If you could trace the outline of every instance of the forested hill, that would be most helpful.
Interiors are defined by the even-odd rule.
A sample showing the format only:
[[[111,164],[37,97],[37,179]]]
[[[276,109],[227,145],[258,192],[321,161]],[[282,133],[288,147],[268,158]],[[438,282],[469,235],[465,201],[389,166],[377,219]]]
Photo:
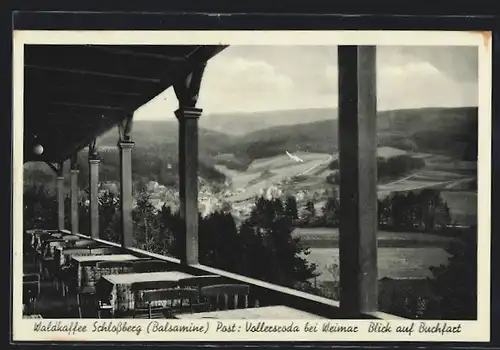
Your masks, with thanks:
[[[463,160],[477,160],[477,107],[468,108],[434,108],[399,110],[380,112],[378,118],[378,141],[380,146],[387,146],[407,150],[446,155]],[[234,156],[219,158],[228,166],[237,168],[243,167],[254,159],[272,156],[286,152],[302,151],[332,153],[336,151],[337,147],[338,126],[337,119],[329,119],[308,123],[276,126],[234,138],[226,153]]]
[[[333,153],[337,147],[337,126],[336,111],[322,109],[305,112],[301,110],[293,111],[279,111],[226,115],[221,119],[209,117],[213,122],[213,128],[225,130],[216,120],[237,120],[241,128],[248,124],[257,125],[276,125],[242,135],[233,133],[231,127],[227,127],[228,134],[212,129],[210,124],[202,123],[199,132],[199,146],[200,176],[210,181],[221,182],[225,179],[213,166],[216,162],[243,169],[255,159],[277,155],[286,152],[303,151]],[[458,159],[471,160],[477,159],[477,108],[473,107],[462,108],[431,108],[400,110],[380,112],[378,118],[379,145],[407,150],[448,155]],[[154,180],[167,185],[177,182],[178,134],[178,122],[174,121],[134,121],[132,136],[136,144],[133,154],[133,165],[134,179]],[[115,181],[119,179],[119,160],[117,147],[118,133],[116,127],[98,139],[98,144],[102,158],[101,175],[102,180]],[[82,184],[87,181],[86,175],[86,150],[80,153],[80,162],[82,169]],[[45,165],[30,167],[31,170],[51,172]],[[317,121],[297,124],[297,122],[310,120],[309,116]],[[274,122],[268,120],[272,113],[277,118]],[[304,117],[300,119],[301,112]]]

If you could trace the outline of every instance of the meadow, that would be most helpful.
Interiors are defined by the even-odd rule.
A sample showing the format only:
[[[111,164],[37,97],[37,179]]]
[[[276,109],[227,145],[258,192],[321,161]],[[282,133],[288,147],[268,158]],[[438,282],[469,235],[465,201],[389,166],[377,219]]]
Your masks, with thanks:
[[[377,234],[378,244],[379,247],[446,247],[453,238],[445,236],[441,236],[429,233],[411,232],[393,232],[380,230]],[[292,233],[292,237],[299,237],[305,246],[317,248],[327,248],[338,247],[339,237],[339,228],[305,228],[296,228]]]
[[[433,277],[429,267],[435,266],[446,265],[448,261],[449,255],[444,249],[437,247],[428,247],[424,248],[378,248],[378,278],[388,277],[393,278],[420,278]],[[335,280],[337,277],[333,275],[329,268],[332,264],[339,264],[339,248],[312,248],[306,258],[308,261],[317,265],[317,272],[321,274],[317,278],[318,282]]]

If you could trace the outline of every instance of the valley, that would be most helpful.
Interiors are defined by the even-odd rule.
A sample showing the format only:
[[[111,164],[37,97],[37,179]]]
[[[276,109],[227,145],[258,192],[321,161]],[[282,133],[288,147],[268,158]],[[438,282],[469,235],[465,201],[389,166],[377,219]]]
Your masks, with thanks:
[[[337,112],[333,109],[311,109],[307,110],[281,111],[203,116],[199,133],[199,159],[200,199],[204,204],[204,211],[210,211],[210,206],[217,207],[223,202],[232,206],[234,215],[239,219],[248,215],[256,196],[264,194],[294,195],[301,206],[311,199],[319,213],[328,196],[339,185],[329,179],[335,171],[331,165],[337,158]],[[378,195],[380,200],[394,192],[417,191],[428,188],[439,189],[449,205],[453,221],[458,225],[468,225],[476,221],[477,191],[477,134],[473,133],[477,125],[477,108],[473,107],[457,108],[430,108],[384,111],[378,114],[378,148],[377,153],[380,163],[400,158],[403,166],[396,172],[379,176]],[[133,178],[135,183],[148,183],[152,181],[174,193],[178,185],[177,143],[178,126],[176,121],[138,121],[134,123],[133,138],[136,144],[133,153]],[[101,158],[100,180],[109,184],[117,184],[119,180],[119,159],[116,145],[118,133],[114,128],[97,140]],[[49,178],[54,175],[45,164],[26,164],[26,178],[31,182],[36,181],[33,176]],[[80,173],[79,181],[82,188],[87,187],[88,169],[86,150],[82,150],[79,155]],[[152,192],[155,201],[160,204],[178,197],[174,195],[165,196],[162,192]],[[422,162],[421,166],[405,169],[406,164],[410,162]],[[237,121],[240,128],[224,126],[231,121]],[[286,152],[296,155],[302,162],[294,161]]]
[[[338,192],[338,183],[333,175],[337,171],[334,164],[338,159],[336,110],[317,110],[277,111],[267,113],[209,116],[200,123],[199,138],[199,195],[200,211],[204,216],[222,208],[230,210],[237,224],[249,216],[257,196],[277,197],[295,196],[300,214],[308,202],[313,202],[316,215],[321,215],[322,209],[332,192]],[[453,226],[477,226],[477,133],[477,108],[429,108],[380,112],[378,119],[378,145],[377,154],[380,171],[384,165],[384,174],[379,174],[378,195],[380,201],[393,193],[416,192],[426,189],[437,189],[448,206]],[[165,204],[178,209],[178,170],[177,123],[139,121],[134,124],[133,138],[136,143],[133,153],[133,178],[135,184],[146,184],[153,204],[158,210]],[[426,278],[429,274],[429,267],[447,263],[447,254],[444,249],[452,238],[425,233],[380,231],[378,236],[379,246],[379,277]],[[333,261],[338,261],[338,228],[306,227],[296,229],[292,234],[312,249],[306,259],[318,265],[319,281],[330,281],[334,278],[329,268]],[[119,180],[119,159],[116,144],[118,131],[112,130],[98,140],[101,157],[101,172],[102,190],[116,188]],[[44,164],[25,164],[25,178],[30,184],[40,178],[46,186],[54,173]],[[83,149],[79,155],[81,189],[86,188],[88,176],[87,152]],[[391,161],[399,161],[397,171],[391,171]]]

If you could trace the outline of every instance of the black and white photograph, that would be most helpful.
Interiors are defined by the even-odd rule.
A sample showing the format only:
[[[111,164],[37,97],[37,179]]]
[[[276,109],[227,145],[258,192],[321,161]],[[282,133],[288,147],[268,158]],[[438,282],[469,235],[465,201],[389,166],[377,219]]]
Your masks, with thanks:
[[[27,33],[16,47],[14,134],[19,136],[14,145],[14,202],[15,313],[19,320],[18,336],[26,323],[30,339],[47,340],[58,337],[54,330],[88,324],[88,334],[75,335],[93,340],[96,324],[117,340],[164,338],[179,327],[210,327],[211,337],[254,337],[266,327],[261,321],[271,320],[291,329],[290,341],[305,327],[287,321],[307,321],[304,339],[331,340],[337,336],[360,337],[346,319],[373,324],[359,330],[367,339],[388,321],[414,325],[414,336],[471,337],[476,331],[489,329],[489,223],[479,219],[489,219],[489,182],[489,85],[480,81],[488,73],[488,48],[479,34],[379,34],[346,36],[325,34],[324,43],[305,34],[258,35],[249,43],[234,33],[225,40],[212,36],[165,33],[140,40],[138,34],[107,36],[68,32],[44,37]],[[315,327],[319,334],[307,333],[307,326]],[[245,322],[233,327],[225,321]],[[134,330],[125,332],[125,320]]]

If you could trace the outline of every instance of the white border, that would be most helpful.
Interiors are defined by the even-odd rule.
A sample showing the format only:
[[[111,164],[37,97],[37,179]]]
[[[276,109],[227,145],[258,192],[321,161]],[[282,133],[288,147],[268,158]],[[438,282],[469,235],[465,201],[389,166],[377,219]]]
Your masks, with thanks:
[[[13,240],[14,276],[22,276],[23,170],[23,84],[24,44],[113,44],[128,45],[137,44],[148,45],[216,44],[239,45],[374,45],[441,46],[445,45],[466,46],[477,46],[479,58],[479,118],[478,195],[478,293],[478,321],[461,322],[463,330],[460,334],[433,335],[414,333],[410,336],[394,332],[396,325],[393,321],[393,332],[386,334],[367,333],[367,321],[333,321],[346,324],[358,324],[363,331],[355,334],[343,333],[256,333],[215,333],[215,321],[211,321],[209,330],[206,334],[192,333],[160,333],[148,334],[144,331],[139,335],[131,333],[82,333],[73,335],[35,332],[32,326],[38,321],[22,319],[21,278],[13,278],[13,341],[79,341],[83,340],[110,341],[180,341],[187,340],[226,341],[236,340],[253,341],[298,341],[303,340],[326,341],[467,341],[490,341],[490,229],[491,193],[491,34],[486,32],[404,31],[14,31],[13,46],[14,119],[13,124]],[[63,320],[66,324],[75,321],[91,330],[94,320]],[[145,331],[148,321],[142,320],[128,320],[129,324],[141,324]],[[289,324],[290,322],[266,320],[270,324]],[[409,324],[413,321],[400,321],[396,324]],[[244,329],[244,321],[235,321]],[[305,321],[294,321],[298,325],[303,325]],[[206,324],[206,320],[200,320],[199,324]],[[177,325],[187,322],[177,321]],[[418,328],[418,320],[414,324]]]

